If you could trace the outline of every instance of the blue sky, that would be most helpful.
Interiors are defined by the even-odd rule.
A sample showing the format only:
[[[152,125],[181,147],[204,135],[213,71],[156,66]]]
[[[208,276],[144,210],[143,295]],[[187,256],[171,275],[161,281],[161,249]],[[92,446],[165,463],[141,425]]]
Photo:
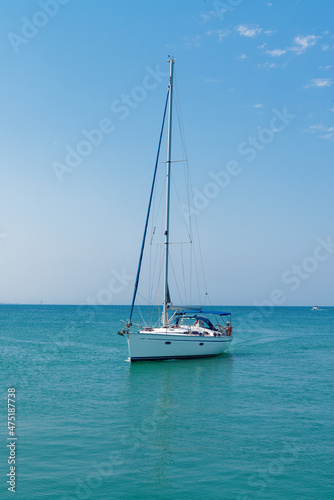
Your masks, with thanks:
[[[333,305],[334,248],[333,208],[334,84],[333,64],[334,44],[334,3],[329,0],[216,1],[135,1],[21,0],[0,2],[1,69],[0,238],[1,273],[0,302],[70,304],[99,303],[125,304],[130,303],[168,80],[167,56],[171,53],[176,58],[176,72],[193,187],[193,201],[203,239],[202,250],[211,302],[223,305],[253,305],[268,301],[281,305]]]

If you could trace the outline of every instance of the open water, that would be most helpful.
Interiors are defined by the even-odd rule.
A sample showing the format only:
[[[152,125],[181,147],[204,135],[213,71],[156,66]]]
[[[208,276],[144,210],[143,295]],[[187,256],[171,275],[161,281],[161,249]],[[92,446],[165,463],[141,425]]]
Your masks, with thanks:
[[[334,500],[334,307],[313,311],[308,308],[276,308],[264,310],[244,307],[230,307],[234,320],[234,340],[229,353],[210,359],[128,363],[126,339],[117,335],[121,319],[127,319],[129,307],[107,306],[79,308],[75,306],[2,306],[0,310],[0,334],[2,395],[1,406],[0,497],[18,500],[88,499],[161,500],[243,500],[256,499],[279,500]],[[15,494],[7,490],[8,459],[7,388],[16,388]]]

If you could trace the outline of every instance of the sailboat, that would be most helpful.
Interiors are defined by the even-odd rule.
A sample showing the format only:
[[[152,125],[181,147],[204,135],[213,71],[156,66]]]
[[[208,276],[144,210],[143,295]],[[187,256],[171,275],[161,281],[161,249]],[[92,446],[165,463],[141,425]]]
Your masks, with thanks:
[[[171,168],[172,161],[171,155],[173,92],[174,59],[171,58],[167,61],[170,65],[170,75],[161,131],[146,219],[132,301],[129,320],[124,323],[124,328],[117,333],[127,338],[130,361],[179,359],[211,357],[219,355],[228,349],[233,339],[230,313],[214,308],[207,308],[199,306],[174,306],[171,301],[169,290],[170,234],[170,202]],[[166,179],[166,207],[164,231],[164,273],[162,315],[159,325],[136,325],[132,323],[135,303],[136,299],[149,220],[160,152],[166,114],[168,118],[167,143]]]

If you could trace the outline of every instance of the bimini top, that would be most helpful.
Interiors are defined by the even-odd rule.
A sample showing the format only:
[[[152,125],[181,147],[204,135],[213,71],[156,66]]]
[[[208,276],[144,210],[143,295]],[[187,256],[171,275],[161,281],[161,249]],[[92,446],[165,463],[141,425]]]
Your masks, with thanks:
[[[214,327],[211,321],[207,318],[206,317],[195,314],[196,315],[187,315],[186,318],[189,319],[194,319],[198,321],[202,321],[203,323],[207,324],[210,329],[214,330]]]
[[[190,315],[194,316],[197,313],[208,314],[212,314],[222,316],[232,315],[230,314],[232,313],[214,310],[202,310],[201,308],[195,309],[195,308],[191,310],[180,310],[180,312],[176,312],[176,315]]]

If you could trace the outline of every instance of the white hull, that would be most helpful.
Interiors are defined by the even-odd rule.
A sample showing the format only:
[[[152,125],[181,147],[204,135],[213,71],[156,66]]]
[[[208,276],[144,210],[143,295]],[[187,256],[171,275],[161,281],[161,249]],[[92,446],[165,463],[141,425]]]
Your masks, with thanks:
[[[174,330],[160,328],[156,329],[152,332],[127,333],[130,361],[151,360],[180,359],[206,357],[210,357],[219,355],[228,349],[233,337],[225,335],[215,336],[212,331],[207,335],[186,334],[181,332],[177,334]]]

